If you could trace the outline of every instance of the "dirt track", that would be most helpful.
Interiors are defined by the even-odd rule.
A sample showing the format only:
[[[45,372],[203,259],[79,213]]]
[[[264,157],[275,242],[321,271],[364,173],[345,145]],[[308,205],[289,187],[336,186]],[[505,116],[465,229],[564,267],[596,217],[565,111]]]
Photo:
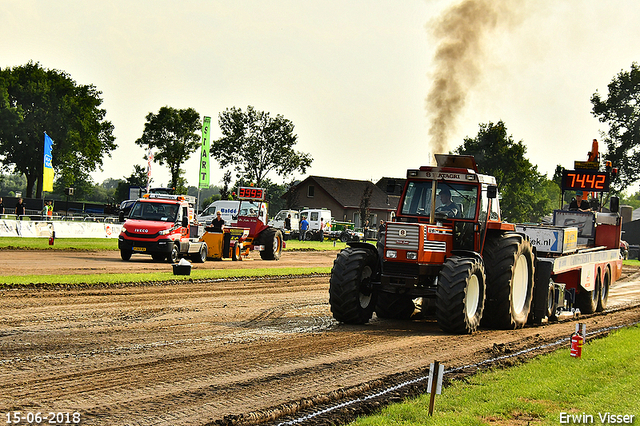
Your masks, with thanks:
[[[85,425],[189,425],[273,422],[288,414],[297,416],[323,403],[333,403],[424,373],[432,361],[439,360],[448,368],[471,364],[488,358],[569,336],[575,324],[568,322],[514,331],[483,330],[471,336],[445,336],[432,321],[402,322],[375,320],[363,327],[340,325],[332,319],[328,303],[328,277],[273,280],[249,280],[65,290],[10,290],[0,292],[0,415],[15,410],[25,412],[79,412]],[[610,306],[638,304],[640,273],[635,269],[611,291]],[[588,330],[640,321],[640,308],[636,307],[585,319]],[[324,266],[330,266],[335,254],[285,253],[281,262],[266,262],[278,266],[324,257]],[[102,272],[102,263],[115,262],[84,253],[58,254],[71,262],[79,256],[90,270],[92,256]],[[125,264],[157,266],[141,258]],[[263,267],[264,262],[257,260],[241,263]],[[32,270],[32,264],[13,267]],[[54,270],[64,263],[57,258]]]

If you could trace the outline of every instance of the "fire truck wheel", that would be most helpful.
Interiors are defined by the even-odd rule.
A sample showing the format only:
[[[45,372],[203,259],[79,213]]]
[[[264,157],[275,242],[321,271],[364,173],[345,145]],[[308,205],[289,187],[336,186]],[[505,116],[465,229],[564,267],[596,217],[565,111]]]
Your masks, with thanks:
[[[131,259],[132,255],[132,251],[129,249],[130,250],[125,249],[121,249],[120,252],[122,260],[127,261],[128,261]]]
[[[601,290],[601,282],[600,273],[596,274],[595,288],[591,291],[587,291],[580,287],[580,292],[576,294],[576,306],[580,309],[581,313],[586,314],[591,314],[595,312],[598,308]]]
[[[205,242],[201,247],[198,253],[192,256],[192,261],[196,263],[203,263],[206,261],[208,252],[208,248]]]
[[[439,326],[446,332],[461,334],[468,334],[473,332],[478,328],[483,314],[485,299],[485,286],[486,280],[484,266],[481,260],[473,258],[464,258],[454,256],[446,260],[438,277],[438,283],[436,293],[436,315]]]
[[[527,321],[532,304],[534,280],[534,257],[532,247],[528,239],[519,234],[507,233],[492,237],[488,241],[484,251],[487,276],[487,296],[483,324],[502,329],[515,329],[522,328]]]
[[[372,250],[348,247],[340,252],[334,262],[330,279],[330,305],[334,318],[339,321],[350,324],[364,324],[370,320],[376,305],[377,293],[374,288],[372,282],[376,278],[378,257]]]
[[[415,310],[415,305],[410,296],[402,295],[394,293],[385,292],[383,291],[378,294],[376,306],[375,310],[377,317],[387,319],[410,319]]]
[[[604,311],[607,307],[609,291],[611,282],[611,273],[609,267],[606,267],[603,279],[602,278],[600,292],[598,302],[597,311],[600,312]]]
[[[263,260],[279,260],[282,252],[283,244],[283,239],[282,232],[278,229],[274,228],[270,228],[265,230],[261,236],[261,241],[264,245],[265,249],[260,252],[260,255]]]
[[[172,247],[171,253],[167,256],[167,261],[170,263],[178,263],[180,256],[178,247],[175,243]]]

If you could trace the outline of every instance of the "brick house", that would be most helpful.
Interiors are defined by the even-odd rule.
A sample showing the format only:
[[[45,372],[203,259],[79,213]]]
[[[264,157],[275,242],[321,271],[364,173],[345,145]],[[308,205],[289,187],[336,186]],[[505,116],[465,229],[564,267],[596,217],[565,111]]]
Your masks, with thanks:
[[[369,206],[370,214],[369,220],[371,224],[378,224],[380,220],[389,221],[397,206],[399,197],[396,193],[398,188],[388,188],[394,190],[388,195],[386,189],[389,178],[385,178],[376,185],[369,181],[315,176],[310,176],[293,187],[283,196],[287,201],[289,207],[294,209],[313,208],[325,208],[331,210],[333,218],[337,221],[353,222],[358,229],[363,225],[360,216],[360,205],[366,192],[370,194],[370,202]],[[399,181],[405,182],[401,179],[390,179],[395,185]]]

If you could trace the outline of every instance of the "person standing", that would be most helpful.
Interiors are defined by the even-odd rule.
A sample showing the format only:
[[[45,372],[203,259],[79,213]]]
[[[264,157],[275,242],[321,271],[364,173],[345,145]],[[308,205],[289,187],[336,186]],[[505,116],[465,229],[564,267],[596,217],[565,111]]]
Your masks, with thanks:
[[[16,215],[18,220],[20,220],[21,216],[24,216],[26,211],[25,208],[25,206],[23,202],[23,198],[19,198],[19,199],[16,205],[15,212]]]
[[[284,226],[285,230],[287,230],[291,231],[291,214],[288,214],[287,218],[285,219]]]
[[[3,214],[4,214],[4,206],[2,197],[0,197],[0,215]]]
[[[211,225],[210,226],[211,232],[218,233],[222,233],[223,231],[225,222],[221,215],[221,211],[217,211],[216,214],[216,218],[211,221]]]
[[[324,231],[325,223],[323,222],[323,218],[321,218],[320,221],[319,234],[320,242],[323,242],[324,240]]]
[[[300,222],[300,231],[299,240],[301,241],[305,240],[306,235],[309,225],[308,221],[306,220],[306,216],[303,216],[301,221]]]

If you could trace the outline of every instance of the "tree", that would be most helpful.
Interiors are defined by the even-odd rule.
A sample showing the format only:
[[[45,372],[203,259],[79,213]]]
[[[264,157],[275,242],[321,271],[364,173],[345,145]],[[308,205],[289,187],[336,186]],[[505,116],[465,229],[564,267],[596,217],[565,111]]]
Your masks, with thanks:
[[[123,180],[125,181],[119,180],[115,194],[116,201],[121,202],[129,199],[129,191],[130,187],[146,187],[147,183],[147,173],[144,167],[139,165],[134,165],[134,169],[130,176]]]
[[[293,147],[297,142],[297,135],[293,134],[294,126],[292,122],[280,115],[273,118],[267,113],[255,110],[253,106],[248,106],[246,112],[234,107],[219,114],[218,120],[223,136],[212,143],[211,154],[218,162],[221,168],[232,166],[248,181],[260,187],[262,182],[271,171],[275,171],[283,179],[297,170],[304,174],[312,161],[310,154],[295,151]]]
[[[498,188],[501,194],[500,206],[505,219],[515,222],[537,221],[551,210],[552,200],[548,199],[547,179],[537,171],[537,166],[533,166],[524,156],[526,149],[525,145],[521,142],[516,143],[511,136],[507,136],[507,131],[503,121],[496,123],[481,124],[478,135],[473,139],[465,137],[464,144],[454,151],[459,154],[473,155],[481,173],[495,176]]]
[[[44,145],[44,131],[53,139],[53,158],[52,163],[57,175],[90,181],[89,173],[102,166],[104,157],[117,147],[113,134],[113,125],[104,119],[107,111],[99,108],[102,103],[101,94],[93,85],[79,85],[63,71],[43,69],[38,62],[0,70],[0,149],[5,165],[25,175],[27,180],[25,197],[30,197],[36,184],[36,197],[41,197],[42,187]]]
[[[170,170],[171,180],[169,186],[175,188],[177,193],[185,193],[186,189],[182,166],[200,146],[200,135],[195,132],[201,129],[200,116],[193,108],[179,110],[166,106],[161,108],[157,114],[149,113],[146,117],[146,122],[142,137],[134,142],[138,145],[150,149],[155,149],[153,160],[161,165],[167,164]]]
[[[613,192],[619,193],[635,182],[640,178],[640,66],[634,62],[629,72],[621,71],[611,82],[608,86],[608,96],[603,100],[597,90],[591,98],[593,106],[592,113],[599,121],[608,125],[609,129],[606,133],[602,132],[602,136],[607,146],[607,153],[603,156],[619,169],[619,174],[612,180]]]

